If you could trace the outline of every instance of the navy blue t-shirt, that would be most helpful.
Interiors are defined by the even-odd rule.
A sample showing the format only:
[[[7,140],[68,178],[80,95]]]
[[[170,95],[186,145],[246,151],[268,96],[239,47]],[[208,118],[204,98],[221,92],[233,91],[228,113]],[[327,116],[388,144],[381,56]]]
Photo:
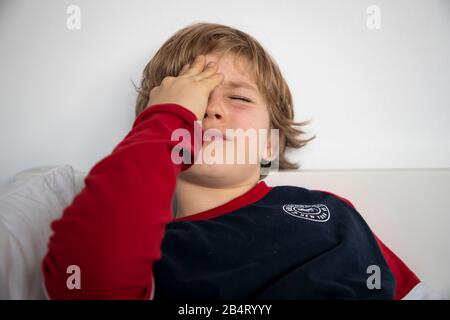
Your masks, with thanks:
[[[155,286],[154,299],[208,299],[212,300],[233,299],[392,299],[394,295],[395,279],[371,230],[359,213],[341,198],[326,192],[291,186],[268,187],[262,180],[253,189],[226,204],[204,212],[173,221],[167,225],[162,245],[162,257],[153,266]],[[374,287],[367,284],[372,282],[370,265],[378,270],[379,284]]]

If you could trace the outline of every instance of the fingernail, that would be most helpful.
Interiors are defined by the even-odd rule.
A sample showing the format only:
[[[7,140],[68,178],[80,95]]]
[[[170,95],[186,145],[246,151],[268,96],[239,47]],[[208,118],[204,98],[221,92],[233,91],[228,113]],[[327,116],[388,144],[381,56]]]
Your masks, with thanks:
[[[211,61],[206,65],[209,67],[211,67],[215,65],[215,62]]]

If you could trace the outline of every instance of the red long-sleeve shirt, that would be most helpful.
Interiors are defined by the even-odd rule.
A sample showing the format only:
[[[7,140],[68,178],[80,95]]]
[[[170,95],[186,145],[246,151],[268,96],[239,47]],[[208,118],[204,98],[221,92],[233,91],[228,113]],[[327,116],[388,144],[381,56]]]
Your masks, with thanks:
[[[153,290],[152,269],[153,263],[160,258],[165,225],[172,220],[172,198],[175,187],[177,173],[192,166],[193,156],[190,163],[175,164],[171,159],[172,148],[180,142],[171,140],[172,131],[179,128],[189,131],[191,137],[190,141],[183,140],[184,146],[189,150],[194,150],[194,133],[203,131],[193,129],[198,124],[196,116],[186,108],[175,104],[162,104],[153,106],[143,111],[134,122],[132,129],[110,154],[96,164],[87,175],[84,188],[64,211],[62,218],[53,222],[51,226],[54,232],[49,241],[47,253],[43,261],[42,268],[46,290],[50,299],[150,299]],[[67,268],[72,265],[79,266],[81,273],[81,289],[68,289],[66,282],[68,277]],[[201,141],[203,134],[197,137]]]

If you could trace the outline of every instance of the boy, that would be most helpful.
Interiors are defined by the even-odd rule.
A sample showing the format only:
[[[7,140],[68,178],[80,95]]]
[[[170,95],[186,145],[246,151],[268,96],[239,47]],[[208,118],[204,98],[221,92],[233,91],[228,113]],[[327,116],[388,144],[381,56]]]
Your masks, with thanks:
[[[62,218],[52,223],[53,234],[42,267],[48,298],[58,299],[401,299],[412,295],[420,281],[396,256],[377,239],[349,201],[328,192],[289,186],[270,187],[265,184],[261,168],[263,162],[277,162],[281,170],[297,168],[285,158],[285,147],[301,148],[310,140],[301,139],[303,123],[294,123],[291,93],[276,64],[255,39],[238,30],[218,24],[198,23],[180,30],[165,43],[145,68],[136,107],[136,119],[131,130],[112,152],[92,168],[85,180],[85,187],[64,211]],[[235,137],[230,137],[225,129],[277,130],[278,140],[269,134],[258,140],[257,162],[231,163],[194,162],[202,156],[211,157],[232,151],[222,142],[235,142]],[[219,139],[207,139],[204,134],[209,128],[219,132]],[[174,133],[187,133],[191,139],[175,140]],[[176,202],[175,218],[171,207],[173,196]],[[245,147],[243,152],[249,155],[252,151]]]

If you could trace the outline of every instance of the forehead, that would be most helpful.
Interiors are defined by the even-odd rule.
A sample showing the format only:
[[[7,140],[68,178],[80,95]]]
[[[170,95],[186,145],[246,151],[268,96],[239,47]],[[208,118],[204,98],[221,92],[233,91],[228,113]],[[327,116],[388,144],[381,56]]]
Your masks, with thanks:
[[[218,70],[216,71],[223,73],[225,77],[225,83],[229,84],[233,87],[239,87],[237,86],[247,87],[248,89],[252,89],[258,92],[258,89],[251,72],[251,66],[248,60],[242,57],[237,56],[232,54],[222,55],[215,53],[210,53],[205,55],[206,57],[206,63],[212,61],[218,63]]]

